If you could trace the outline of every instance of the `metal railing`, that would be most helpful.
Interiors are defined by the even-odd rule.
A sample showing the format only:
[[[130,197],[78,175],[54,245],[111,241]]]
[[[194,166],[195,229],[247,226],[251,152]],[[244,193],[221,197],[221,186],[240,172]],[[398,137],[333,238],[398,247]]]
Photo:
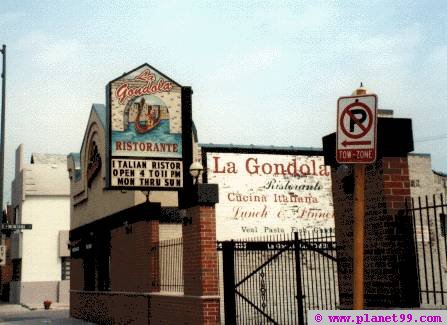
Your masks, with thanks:
[[[444,201],[444,195],[440,194],[430,197],[426,196],[411,200],[411,206],[407,204],[408,213],[412,215],[413,228],[418,270],[420,302],[422,306],[447,306],[447,257],[446,253],[447,249],[446,223],[447,205]]]
[[[158,245],[153,248],[150,254],[156,254],[159,265],[159,281],[158,286],[161,292],[183,292],[184,288],[183,269],[183,242],[182,238],[176,238],[174,239],[160,241]]]

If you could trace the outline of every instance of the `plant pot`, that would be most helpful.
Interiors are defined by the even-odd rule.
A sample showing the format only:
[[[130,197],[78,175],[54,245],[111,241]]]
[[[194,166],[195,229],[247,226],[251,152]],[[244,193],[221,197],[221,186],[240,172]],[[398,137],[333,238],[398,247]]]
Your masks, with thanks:
[[[46,310],[50,309],[51,303],[48,303],[44,302],[44,307]]]

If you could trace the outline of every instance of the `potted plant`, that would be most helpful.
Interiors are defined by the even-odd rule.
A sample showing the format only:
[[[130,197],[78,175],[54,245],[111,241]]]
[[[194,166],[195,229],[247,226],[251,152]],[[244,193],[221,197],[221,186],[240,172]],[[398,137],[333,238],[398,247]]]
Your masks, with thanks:
[[[49,309],[51,305],[52,301],[48,300],[46,300],[43,302],[44,306],[45,309]]]

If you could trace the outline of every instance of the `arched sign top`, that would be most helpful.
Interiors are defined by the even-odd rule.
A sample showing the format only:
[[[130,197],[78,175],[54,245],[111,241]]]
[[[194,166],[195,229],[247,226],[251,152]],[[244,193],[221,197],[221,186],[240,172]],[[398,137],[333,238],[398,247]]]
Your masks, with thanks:
[[[377,108],[377,95],[364,95],[362,96],[357,96],[343,97],[339,98],[337,108],[337,141],[336,158],[339,163],[371,163],[375,161],[376,157],[376,140],[377,116],[376,112]]]

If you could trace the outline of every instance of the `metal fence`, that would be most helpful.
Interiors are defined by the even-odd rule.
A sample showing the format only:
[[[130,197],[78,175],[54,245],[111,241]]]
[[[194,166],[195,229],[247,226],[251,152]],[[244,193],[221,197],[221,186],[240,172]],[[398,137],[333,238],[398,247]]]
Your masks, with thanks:
[[[221,317],[225,324],[304,324],[307,317],[307,311],[311,309],[335,309],[339,303],[335,239],[333,229],[325,229],[317,231],[309,232],[304,231],[288,235],[276,236],[239,241],[232,241],[218,242],[218,250],[222,251],[220,258],[222,264],[221,271],[223,275],[223,296]]]
[[[412,199],[411,205],[407,205],[407,213],[411,214],[412,218],[418,270],[420,302],[422,307],[432,307],[447,306],[447,257],[446,253],[447,249],[446,222],[447,205],[444,201],[444,196],[441,194],[430,197],[426,196],[422,198]]]
[[[158,245],[154,247],[151,253],[157,257],[159,264],[159,282],[158,286],[160,291],[169,292],[183,292],[184,288],[183,269],[183,242],[182,238],[177,238],[173,239],[160,241]]]

